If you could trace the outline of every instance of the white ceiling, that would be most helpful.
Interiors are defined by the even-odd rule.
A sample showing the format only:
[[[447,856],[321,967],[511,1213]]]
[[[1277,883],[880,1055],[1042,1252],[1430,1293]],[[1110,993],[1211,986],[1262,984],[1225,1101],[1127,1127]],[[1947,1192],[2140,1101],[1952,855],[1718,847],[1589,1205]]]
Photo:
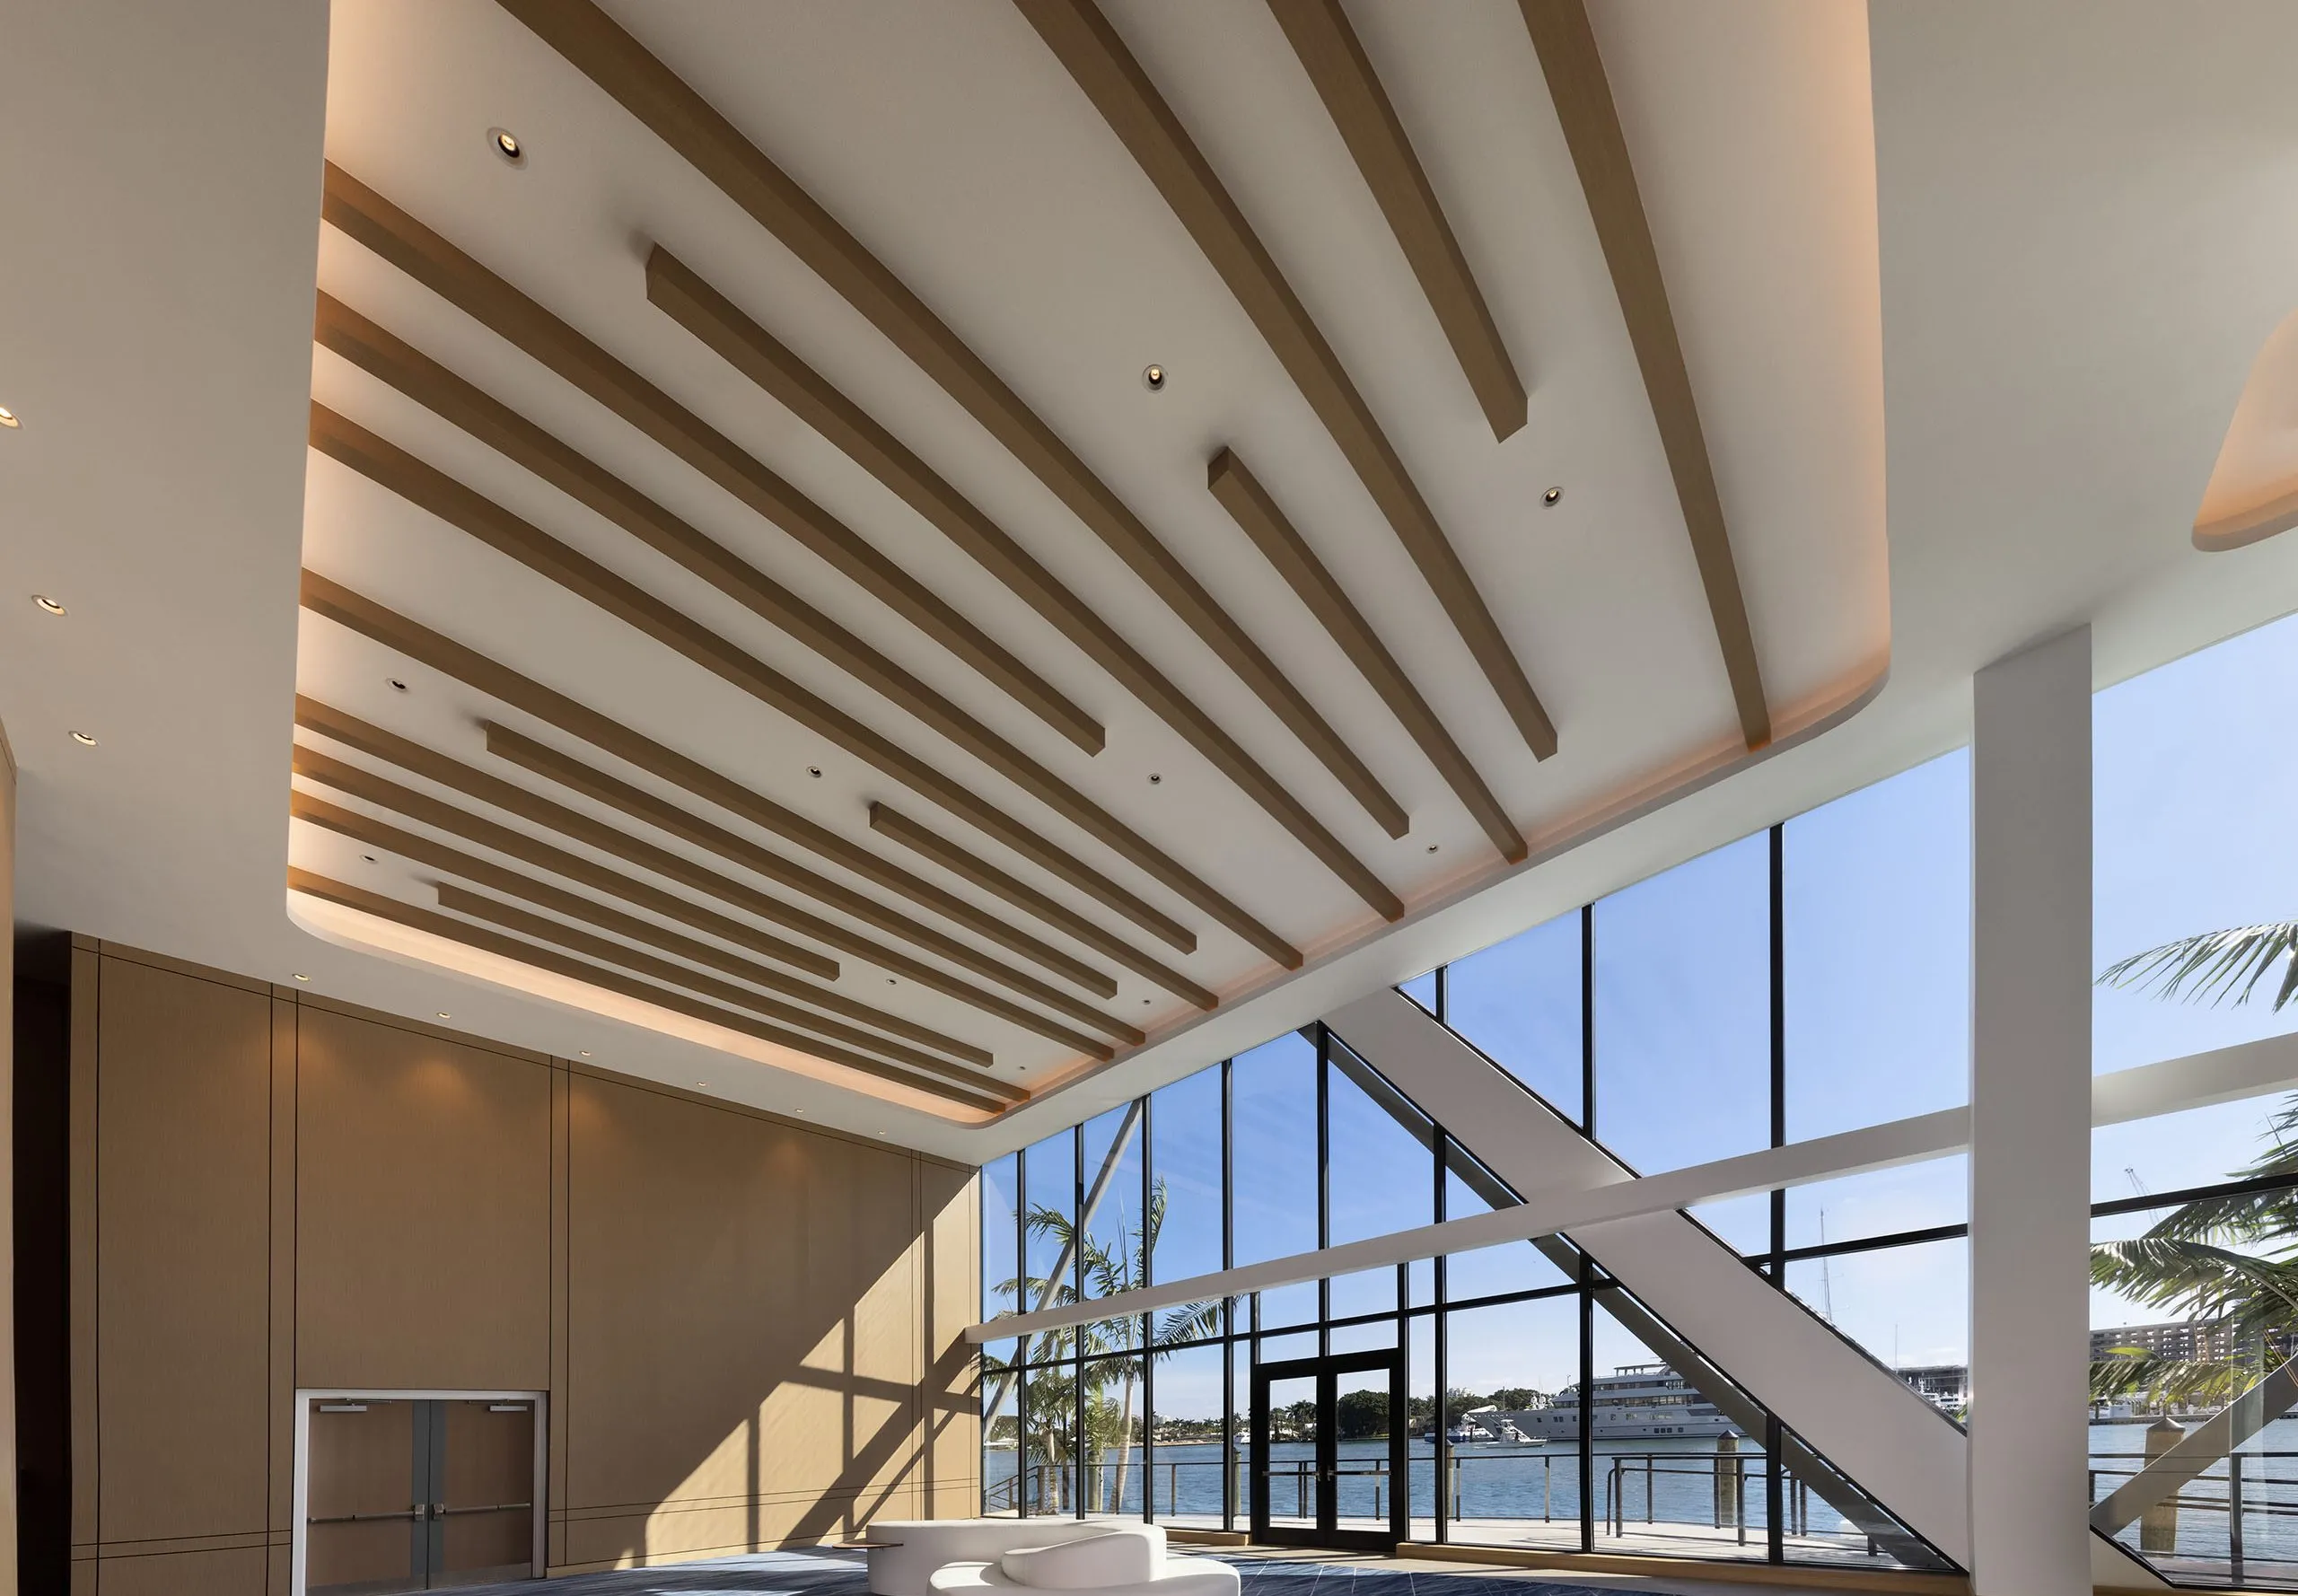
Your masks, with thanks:
[[[969,1158],[987,1155],[1960,740],[1972,669],[2086,618],[2109,680],[2298,606],[2293,540],[2204,556],[2188,533],[2254,357],[2298,301],[2298,118],[2276,73],[2298,37],[2286,5],[1596,5],[1596,19],[1699,399],[1775,715],[1823,728],[1763,760],[1735,759],[1729,688],[1615,300],[1528,39],[1510,4],[1349,7],[1532,395],[1529,425],[1496,446],[1364,185],[1272,19],[1257,6],[1122,4],[1110,14],[1253,223],[1392,435],[1560,726],[1559,755],[1535,765],[1398,542],[1219,278],[1034,32],[1005,3],[612,6],[626,25],[821,200],[1003,374],[1216,594],[1412,812],[1412,834],[1392,841],[1124,566],[825,284],[491,0],[334,7],[232,0],[189,21],[101,3],[34,13],[0,65],[0,100],[53,136],[0,146],[0,208],[33,245],[0,255],[0,396],[26,423],[0,439],[9,588],[0,592],[0,710],[22,771],[19,919],[120,940],[426,1019]],[[307,934],[283,902],[292,697],[300,689],[478,764],[480,699],[294,607],[298,558],[859,839],[866,799],[907,796],[840,751],[303,444],[309,395],[417,452],[973,782],[1066,846],[1117,873],[1082,835],[706,586],[309,341],[314,281],[667,504],[873,641],[1311,953],[1293,978],[1136,875],[1120,879],[1204,934],[1182,968],[1224,996],[1207,1016],[1127,975],[1110,1012],[1151,1030],[1150,1046],[990,1127],[976,1129],[667,1030]],[[321,151],[660,383],[959,605],[1109,726],[1108,749],[1090,760],[830,568],[443,302],[317,221]],[[640,264],[658,241],[714,282],[929,460],[1200,701],[1409,904],[1390,928],[1100,670],[857,468],[648,304]],[[1204,490],[1206,458],[1235,446],[1364,609],[1542,853],[1508,872],[1381,702]],[[1057,1046],[994,1022],[967,1030],[1029,1076],[1074,1066]],[[856,994],[954,1030],[949,1004],[847,963]],[[298,827],[294,862],[353,880],[363,862]],[[486,148],[499,123],[531,152],[515,171]],[[367,883],[421,901],[412,873],[382,864]]]

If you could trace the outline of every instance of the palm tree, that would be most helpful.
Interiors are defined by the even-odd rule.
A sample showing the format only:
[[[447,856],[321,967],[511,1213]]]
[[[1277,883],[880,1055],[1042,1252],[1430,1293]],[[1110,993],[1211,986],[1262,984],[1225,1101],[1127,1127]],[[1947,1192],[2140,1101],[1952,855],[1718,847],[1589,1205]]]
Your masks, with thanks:
[[[1088,1465],[1114,1450],[1118,1460],[1109,1510],[1120,1510],[1136,1434],[1135,1410],[1144,1349],[1151,1358],[1167,1359],[1179,1346],[1220,1333],[1224,1304],[1217,1300],[1174,1307],[1151,1316],[1149,1347],[1136,1347],[1140,1319],[1132,1315],[1045,1332],[1037,1346],[1037,1361],[1081,1355],[1085,1381],[1084,1434],[1074,1439]],[[1076,1260],[1076,1267],[1057,1282],[1023,1275],[997,1285],[993,1291],[1006,1302],[1041,1310],[1110,1297],[1144,1285],[1169,1206],[1167,1185],[1160,1179],[1149,1192],[1147,1210],[1137,1223],[1127,1224],[1120,1200],[1116,1236],[1105,1239],[1054,1207],[1038,1205],[1024,1218],[1029,1237],[1056,1244],[1058,1258]],[[1067,1477],[1077,1391],[1071,1373],[1040,1370],[1028,1378],[1019,1425],[1031,1451],[1057,1467],[1057,1482]],[[1026,1338],[1015,1349],[1013,1367],[1032,1360]],[[986,1376],[1007,1367],[985,1359]],[[1120,1397],[1111,1401],[1107,1389],[1113,1381],[1120,1387]]]
[[[2176,1208],[2136,1240],[2093,1244],[2090,1267],[2093,1282],[2145,1306],[2224,1325],[2224,1357],[2179,1360],[2119,1347],[2092,1365],[2092,1393],[2099,1399],[2139,1393],[2155,1404],[2223,1406],[2267,1372],[2271,1347],[2298,1324],[2298,1186],[2200,1199]],[[2255,925],[2188,937],[2123,959],[2101,972],[2100,985],[2147,990],[2192,1002],[2245,1004],[2282,960],[2286,963],[2272,1004],[2276,1013],[2298,997],[2298,922]],[[2274,1146],[2229,1179],[2298,1178],[2298,1092],[2285,1098],[2268,1123]]]

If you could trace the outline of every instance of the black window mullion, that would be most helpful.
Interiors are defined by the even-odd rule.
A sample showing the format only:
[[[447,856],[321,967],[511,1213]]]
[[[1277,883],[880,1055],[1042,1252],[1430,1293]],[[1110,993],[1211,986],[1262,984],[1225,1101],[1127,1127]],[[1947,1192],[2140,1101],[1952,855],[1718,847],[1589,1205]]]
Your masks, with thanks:
[[[1073,1395],[1072,1473],[1073,1511],[1075,1517],[1084,1517],[1087,1478],[1084,1417],[1083,1348],[1088,1328],[1082,1323],[1074,1329],[1071,1361]],[[1085,1187],[1083,1150],[1083,1124],[1072,1130],[1074,1188],[1072,1216],[1072,1265],[1074,1301],[1083,1301],[1084,1209]]]
[[[1316,1123],[1317,1127],[1316,1158],[1317,1248],[1321,1251],[1329,1246],[1329,1077],[1331,1069],[1328,1031],[1320,1022],[1317,1027]],[[1320,1277],[1317,1284],[1317,1317],[1320,1356],[1330,1355],[1330,1279]]]
[[[1769,873],[1770,1121],[1771,1146],[1786,1144],[1784,873],[1784,825],[1774,824],[1769,832]],[[1784,1510],[1785,1486],[1780,1422],[1767,1411],[1765,1423],[1767,1560],[1777,1565],[1785,1562]],[[1768,1276],[1775,1290],[1785,1291],[1785,1190],[1776,1188],[1769,1195],[1770,1249]]]
[[[1233,1531],[1236,1518],[1235,1348],[1237,1299],[1224,1301],[1222,1339],[1224,1407],[1223,1425],[1223,1526]],[[1224,1271],[1233,1267],[1233,1210],[1232,1060],[1224,1059],[1220,1065],[1220,1101],[1222,1205],[1221,1254]]]
[[[1596,1137],[1596,1074],[1593,965],[1594,929],[1593,903],[1583,905],[1581,913],[1582,951],[1581,996],[1583,1013],[1582,1061],[1583,1097],[1581,1131],[1592,1140]]]
[[[1153,1310],[1142,1313],[1138,1337],[1142,1390],[1141,1430],[1143,1515],[1145,1521],[1153,1521],[1153,1416],[1155,1410],[1153,1335],[1156,1317]],[[1149,1223],[1153,1181],[1153,1094],[1145,1094],[1139,1101],[1142,1178],[1139,1285],[1145,1288],[1153,1285],[1153,1238]]]
[[[1449,1387],[1449,1329],[1447,1258],[1440,1252],[1433,1261],[1434,1344],[1434,1403],[1431,1419],[1434,1435],[1435,1474],[1432,1504],[1434,1538],[1440,1545],[1450,1540],[1450,1475],[1452,1464],[1448,1407]],[[1434,1128],[1434,1160],[1432,1211],[1435,1223],[1443,1223],[1447,1217],[1445,1177],[1448,1138],[1442,1126]],[[1408,1329],[1408,1320],[1399,1324],[1400,1340]]]

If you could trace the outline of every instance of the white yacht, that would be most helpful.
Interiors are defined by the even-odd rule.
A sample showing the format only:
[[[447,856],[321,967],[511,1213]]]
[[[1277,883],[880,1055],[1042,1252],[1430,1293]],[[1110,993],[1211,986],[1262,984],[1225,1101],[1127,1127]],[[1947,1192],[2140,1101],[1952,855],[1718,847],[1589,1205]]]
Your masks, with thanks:
[[[1592,1436],[1597,1441],[1711,1438],[1741,1434],[1738,1426],[1664,1363],[1625,1365],[1593,1382]],[[1580,1425],[1580,1393],[1576,1386],[1559,1391],[1548,1407],[1520,1411],[1479,1413],[1467,1416],[1497,1434],[1504,1426],[1531,1438],[1545,1441],[1577,1440]]]

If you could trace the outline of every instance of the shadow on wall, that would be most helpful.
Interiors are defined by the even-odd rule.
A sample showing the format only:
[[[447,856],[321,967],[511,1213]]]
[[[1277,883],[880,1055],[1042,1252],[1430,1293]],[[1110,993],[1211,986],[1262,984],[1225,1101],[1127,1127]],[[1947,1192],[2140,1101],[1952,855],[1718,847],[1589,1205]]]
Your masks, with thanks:
[[[563,1553],[553,1559],[575,1567],[815,1543],[855,1532],[871,1519],[969,1511],[978,1473],[970,1349],[960,1338],[977,1294],[970,1174],[892,1150],[835,1138],[621,1083],[572,1078]]]

